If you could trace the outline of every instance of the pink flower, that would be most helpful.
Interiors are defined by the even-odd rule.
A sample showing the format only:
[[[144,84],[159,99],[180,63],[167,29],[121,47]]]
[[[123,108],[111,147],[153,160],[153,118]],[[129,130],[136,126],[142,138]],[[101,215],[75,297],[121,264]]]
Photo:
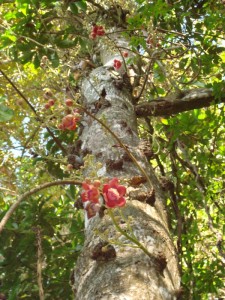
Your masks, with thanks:
[[[69,130],[75,130],[77,125],[78,118],[74,115],[73,114],[69,114],[62,119],[61,127]]]
[[[104,184],[103,187],[103,193],[105,201],[105,203],[108,208],[121,207],[125,205],[126,203],[124,196],[126,193],[126,187],[118,184],[118,178],[113,178],[108,184]]]
[[[127,53],[129,52],[123,52],[123,57],[126,58],[127,58],[129,54]]]
[[[114,59],[114,65],[113,65],[115,69],[115,70],[119,70],[121,68],[122,64],[122,62],[120,60]]]
[[[89,182],[83,182],[82,185],[83,190],[84,190],[81,194],[81,198],[83,202],[89,201],[93,203],[99,203],[99,198],[100,194],[99,189],[100,183],[99,181],[95,181],[93,184],[89,184]]]

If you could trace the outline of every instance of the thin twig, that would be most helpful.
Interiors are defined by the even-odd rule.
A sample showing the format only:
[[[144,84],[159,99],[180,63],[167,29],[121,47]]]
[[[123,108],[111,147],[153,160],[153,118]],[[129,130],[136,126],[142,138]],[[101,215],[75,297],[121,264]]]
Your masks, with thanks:
[[[92,0],[86,0],[86,2],[90,3],[94,6],[98,8],[103,11],[105,11],[104,7]]]
[[[6,213],[4,217],[2,219],[0,223],[0,233],[1,233],[5,226],[7,222],[13,213],[23,200],[28,197],[44,189],[52,186],[63,185],[72,184],[76,185],[80,185],[82,184],[80,181],[76,180],[57,180],[59,181],[50,182],[46,183],[35,188],[27,192],[20,196],[16,202],[14,203],[13,204]]]
[[[11,80],[2,70],[1,68],[0,71],[5,78],[16,91],[20,96],[27,104],[29,106],[36,116],[37,116],[37,113],[35,109],[32,105],[23,94],[16,86]],[[38,120],[41,121],[41,119]]]
[[[154,56],[156,52],[154,51],[152,54],[151,58],[150,59],[149,64],[146,70],[146,75],[144,81],[144,82],[139,93],[137,97],[134,98],[136,104],[138,102],[143,93],[145,89],[146,83],[147,85],[148,77],[149,73],[152,66]]]
[[[4,187],[0,187],[0,190],[5,191],[9,194],[12,195],[16,195],[17,194],[16,191],[13,191]]]
[[[34,107],[33,106],[24,95],[16,86],[6,74],[0,68],[0,71],[5,78],[15,90],[20,96],[27,104],[33,112],[37,118],[38,121],[42,123],[44,123],[43,121],[38,115]],[[54,141],[63,152],[64,153],[66,153],[66,149],[64,147],[61,143],[59,139],[56,137],[55,136],[49,128],[50,127],[45,126],[45,127],[49,134],[53,139]]]
[[[20,35],[16,35],[20,38],[26,39],[36,44],[41,47],[46,48],[44,49],[48,48],[47,49],[55,52],[56,50],[50,47],[46,47],[46,45],[42,44],[35,40],[27,36]]]

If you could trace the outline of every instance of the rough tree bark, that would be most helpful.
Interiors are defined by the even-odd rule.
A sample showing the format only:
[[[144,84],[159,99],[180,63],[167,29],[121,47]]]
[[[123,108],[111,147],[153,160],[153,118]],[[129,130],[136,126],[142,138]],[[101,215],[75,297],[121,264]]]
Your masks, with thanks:
[[[203,108],[204,107],[208,107],[214,104],[223,103],[225,102],[225,98],[223,97],[220,99],[215,99],[215,98],[211,89],[203,88],[199,88],[197,89],[185,90],[180,92],[180,94],[173,94],[168,97],[164,97],[156,99],[147,103],[142,103],[136,106],[135,110],[137,116],[143,117],[152,116],[171,116],[178,113],[195,109]]]
[[[165,209],[163,192],[154,172],[144,154],[137,132],[136,114],[131,101],[131,92],[129,86],[109,68],[103,66],[95,69],[83,80],[81,91],[83,103],[87,110],[103,121],[122,141],[147,173],[150,179],[150,185],[124,150],[104,127],[85,113],[83,120],[84,128],[80,137],[81,145],[81,151],[83,155],[90,154],[94,155],[95,163],[100,162],[102,167],[98,170],[98,177],[105,178],[119,177],[120,182],[125,180],[127,188],[127,203],[123,210],[124,217],[128,219],[136,237],[149,251],[151,255],[147,255],[140,249],[119,244],[133,244],[115,230],[110,217],[106,214],[102,217],[96,216],[90,219],[86,228],[86,238],[84,247],[75,267],[73,279],[73,287],[75,294],[75,299],[89,300],[110,299],[158,299],[177,299],[180,286],[180,278],[177,254],[170,235],[167,222],[167,214]],[[103,252],[104,235],[118,242],[108,247],[108,253]],[[118,214],[118,221],[125,231],[126,225]],[[89,169],[84,169],[85,176],[90,176]]]

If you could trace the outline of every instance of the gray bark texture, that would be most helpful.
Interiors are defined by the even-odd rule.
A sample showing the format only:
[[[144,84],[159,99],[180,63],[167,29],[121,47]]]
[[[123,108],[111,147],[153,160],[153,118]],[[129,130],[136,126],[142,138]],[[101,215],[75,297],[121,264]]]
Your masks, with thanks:
[[[154,300],[169,300],[178,298],[180,286],[180,278],[177,255],[174,245],[169,232],[163,194],[160,184],[143,152],[140,140],[138,136],[135,110],[131,102],[131,93],[128,85],[122,78],[122,74],[117,74],[108,67],[103,66],[95,69],[83,80],[81,91],[83,96],[82,105],[111,129],[126,146],[149,176],[151,184],[149,184],[125,151],[105,128],[95,120],[86,114],[82,117],[84,127],[80,137],[81,143],[81,153],[93,155],[96,164],[101,162],[101,166],[97,172],[99,179],[118,177],[120,182],[125,182],[127,189],[127,205],[121,209],[125,219],[129,220],[128,225],[123,219],[116,208],[115,213],[117,221],[125,231],[129,225],[131,227],[135,236],[148,250],[150,255],[145,253],[125,237],[115,230],[113,223],[106,210],[104,216],[96,216],[90,219],[86,228],[86,238],[83,250],[76,264],[73,277],[73,288],[76,300],[126,300]],[[107,251],[103,251],[106,239],[111,241]],[[84,168],[85,176],[91,177],[89,168]],[[137,178],[142,179],[137,184]]]

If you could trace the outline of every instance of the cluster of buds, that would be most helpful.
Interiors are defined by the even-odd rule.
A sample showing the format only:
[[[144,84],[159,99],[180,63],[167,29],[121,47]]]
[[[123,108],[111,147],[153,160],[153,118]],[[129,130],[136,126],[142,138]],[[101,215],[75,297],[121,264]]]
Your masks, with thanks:
[[[77,109],[67,109],[67,114],[66,116],[62,118],[61,122],[58,126],[58,129],[63,130],[75,130],[77,126],[77,122],[79,121],[81,116],[80,117],[79,110]],[[46,90],[45,88],[44,98],[48,100],[48,101],[44,106],[46,110],[53,106],[55,104],[56,100],[53,99],[54,96],[51,90],[47,88]],[[69,98],[65,100],[65,104],[68,108],[69,107],[73,106],[74,103],[72,99]]]
[[[83,190],[81,194],[81,198],[84,205],[85,211],[86,209],[88,219],[96,215],[96,214],[100,209],[101,205],[99,200],[100,196],[100,194],[102,194],[105,202],[105,206],[108,208],[123,207],[126,203],[126,201],[124,197],[126,193],[126,187],[122,185],[119,185],[119,183],[118,178],[114,178],[110,180],[108,184],[104,184],[103,187],[102,192],[100,192],[100,182],[95,180],[92,184],[88,181],[82,183],[82,188]]]
[[[44,105],[45,109],[48,109],[55,104],[55,100],[53,99],[49,99],[47,103]]]
[[[64,129],[71,130],[75,130],[77,126],[77,123],[80,119],[80,115],[77,109],[74,109],[73,113],[69,114],[64,117],[63,117],[62,121],[58,126],[59,129],[62,130],[66,130]]]
[[[48,101],[44,106],[46,110],[53,106],[55,103],[55,99],[52,98],[54,97],[52,91],[48,88],[44,89],[45,93],[44,92],[44,97],[47,101],[48,99]]]
[[[90,34],[90,38],[93,39],[94,39],[98,36],[104,36],[105,34],[105,32],[103,26],[93,25],[92,30]]]

